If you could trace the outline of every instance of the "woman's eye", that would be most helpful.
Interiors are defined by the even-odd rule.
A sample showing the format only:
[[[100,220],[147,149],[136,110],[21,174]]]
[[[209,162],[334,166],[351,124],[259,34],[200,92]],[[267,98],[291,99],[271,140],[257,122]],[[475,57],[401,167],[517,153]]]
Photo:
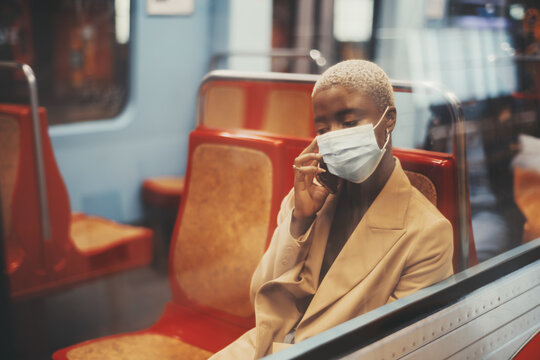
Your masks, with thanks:
[[[328,129],[327,128],[323,128],[321,129],[317,129],[316,131],[318,135],[321,135],[327,132]]]
[[[348,121],[344,122],[344,125],[348,127],[353,127],[357,125],[358,125],[359,121],[360,120],[354,120],[352,121]]]

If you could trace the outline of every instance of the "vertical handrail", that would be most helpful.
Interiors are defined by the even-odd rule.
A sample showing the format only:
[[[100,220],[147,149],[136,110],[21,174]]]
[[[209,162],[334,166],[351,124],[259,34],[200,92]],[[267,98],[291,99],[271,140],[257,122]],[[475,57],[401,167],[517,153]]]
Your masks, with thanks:
[[[34,149],[35,153],[38,188],[42,230],[42,235],[45,242],[51,238],[50,220],[49,215],[45,171],[43,155],[43,150],[41,138],[41,128],[38,113],[38,106],[37,83],[35,75],[32,69],[29,65],[22,63],[7,61],[0,61],[0,68],[19,69],[24,73],[27,81],[30,98],[30,104],[32,117]]]
[[[443,97],[449,110],[452,122],[452,138],[453,152],[456,158],[457,168],[458,202],[458,211],[459,235],[461,252],[459,258],[459,271],[465,270],[469,264],[469,236],[470,232],[469,225],[470,210],[468,202],[469,196],[467,163],[465,129],[465,120],[463,110],[460,101],[454,93],[442,85],[434,82],[412,82],[408,81],[390,80],[395,90],[399,90],[407,92],[414,92],[413,87],[423,87],[434,91]]]
[[[455,94],[440,84],[430,82],[425,85],[431,88],[438,92],[444,97],[448,104],[453,123],[452,131],[453,151],[456,157],[458,172],[458,204],[459,212],[461,259],[459,270],[465,270],[469,265],[469,240],[470,230],[469,228],[470,210],[468,202],[469,197],[468,178],[468,171],[466,149],[466,139],[465,120],[463,110],[460,101]]]

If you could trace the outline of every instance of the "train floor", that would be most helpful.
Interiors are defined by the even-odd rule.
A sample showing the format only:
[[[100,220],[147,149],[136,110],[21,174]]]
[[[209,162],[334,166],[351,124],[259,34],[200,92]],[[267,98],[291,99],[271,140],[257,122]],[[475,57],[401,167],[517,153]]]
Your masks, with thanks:
[[[55,294],[23,301],[12,303],[13,345],[16,359],[27,360],[50,359],[53,352],[61,348],[83,341],[108,335],[143,329],[153,324],[161,316],[165,303],[171,299],[167,273],[148,266],[109,276],[71,288]]]

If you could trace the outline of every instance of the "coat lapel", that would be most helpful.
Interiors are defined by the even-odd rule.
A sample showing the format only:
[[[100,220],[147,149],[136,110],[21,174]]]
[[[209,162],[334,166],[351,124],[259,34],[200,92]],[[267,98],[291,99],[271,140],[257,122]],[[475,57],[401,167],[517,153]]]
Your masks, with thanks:
[[[411,185],[401,168],[400,161],[396,159],[396,165],[389,179],[356,228],[330,268],[327,274],[321,283],[300,324],[307,323],[310,319],[342,297],[366,277],[405,232],[404,225],[404,218],[411,194]],[[324,234],[328,237],[329,230]],[[323,253],[326,244],[325,240],[323,248]],[[333,221],[331,216],[329,222]],[[318,268],[320,272],[320,262]]]

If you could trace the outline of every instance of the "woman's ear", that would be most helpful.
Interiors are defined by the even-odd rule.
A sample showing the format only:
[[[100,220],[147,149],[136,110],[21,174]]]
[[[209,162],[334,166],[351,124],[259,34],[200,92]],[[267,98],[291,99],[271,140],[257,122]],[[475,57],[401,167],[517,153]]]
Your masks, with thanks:
[[[397,115],[397,111],[395,107],[396,106],[390,106],[385,117],[385,125],[387,132],[391,133],[395,127],[396,123]]]

